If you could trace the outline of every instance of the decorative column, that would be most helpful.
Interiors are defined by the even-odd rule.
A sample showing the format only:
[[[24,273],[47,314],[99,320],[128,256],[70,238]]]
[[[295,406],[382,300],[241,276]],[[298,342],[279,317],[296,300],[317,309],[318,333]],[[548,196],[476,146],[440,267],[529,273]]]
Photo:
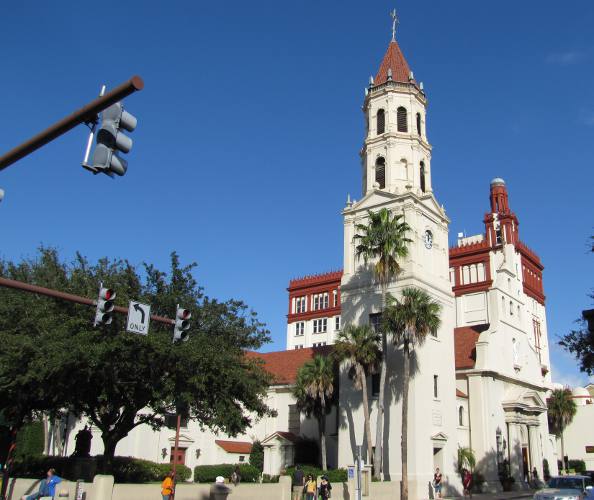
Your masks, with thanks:
[[[542,454],[541,444],[540,427],[537,425],[529,425],[528,428],[530,443],[530,459],[532,466],[532,468],[536,468],[538,474],[538,478],[543,481]],[[531,478],[534,480],[534,477]]]
[[[520,434],[519,424],[515,421],[510,421],[507,423],[508,427],[508,438],[510,475],[515,479],[515,488],[521,488],[523,481],[523,471],[521,433]]]

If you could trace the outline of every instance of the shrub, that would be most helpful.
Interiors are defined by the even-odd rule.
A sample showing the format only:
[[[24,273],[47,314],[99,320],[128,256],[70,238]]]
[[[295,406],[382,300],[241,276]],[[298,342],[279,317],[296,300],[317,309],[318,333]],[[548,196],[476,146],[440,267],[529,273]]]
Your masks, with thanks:
[[[484,476],[479,472],[476,471],[472,472],[472,490],[477,493],[481,493],[482,491],[482,486],[485,481],[485,480]]]
[[[568,462],[569,466],[570,469],[574,469],[576,473],[581,474],[583,474],[586,470],[585,460],[574,459],[570,459]]]
[[[543,459],[543,472],[544,480],[547,481],[550,479],[550,472],[548,460],[546,459],[547,458]]]
[[[306,477],[310,474],[315,478],[324,475],[328,477],[329,482],[347,482],[347,469],[336,469],[325,471],[313,466],[308,465],[304,465],[300,467],[302,471]],[[294,466],[287,468],[286,475],[293,477],[295,467]]]
[[[279,481],[279,476],[277,475],[272,475],[272,476],[268,474],[263,474],[262,478],[262,482],[265,483],[278,483]]]
[[[13,475],[17,477],[32,478],[38,479],[45,476],[47,470],[51,467],[55,468],[59,476],[72,481],[79,479],[92,480],[96,470],[101,470],[103,463],[103,457],[99,456],[84,460],[68,457],[39,456],[18,458],[14,461]],[[115,483],[140,483],[161,481],[171,469],[171,464],[160,464],[146,460],[129,457],[115,457],[113,463],[113,472]],[[189,467],[182,465],[176,465],[178,481],[187,481],[191,475],[191,471]]]
[[[37,456],[42,455],[44,448],[44,438],[43,423],[39,421],[34,421],[24,425],[17,435],[16,448],[16,457]]]
[[[206,465],[196,466],[194,469],[194,481],[201,483],[214,483],[217,476],[221,476],[227,479],[229,479],[237,466],[239,466],[239,471],[241,478],[241,482],[257,482],[260,477],[260,471],[251,464],[220,464],[216,465]]]
[[[252,446],[251,452],[250,454],[249,463],[261,472],[263,471],[264,461],[264,449],[260,441],[255,441]]]

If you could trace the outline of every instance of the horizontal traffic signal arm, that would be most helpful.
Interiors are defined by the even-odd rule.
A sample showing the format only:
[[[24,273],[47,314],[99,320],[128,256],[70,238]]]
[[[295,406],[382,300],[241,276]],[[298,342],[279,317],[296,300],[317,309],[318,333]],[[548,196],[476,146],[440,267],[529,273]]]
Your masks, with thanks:
[[[0,171],[41,147],[67,132],[79,124],[95,122],[99,113],[105,109],[129,95],[144,88],[144,82],[140,76],[133,76],[131,79],[115,88],[103,96],[96,99],[86,105],[48,128],[27,141],[21,144],[2,156],[0,156]]]
[[[37,294],[89,306],[97,306],[97,301],[92,299],[60,291],[5,278],[0,278],[0,286]],[[151,320],[168,325],[175,325],[175,320],[166,317],[155,315],[150,315]],[[128,308],[120,306],[114,306],[114,312],[124,314],[128,314]]]

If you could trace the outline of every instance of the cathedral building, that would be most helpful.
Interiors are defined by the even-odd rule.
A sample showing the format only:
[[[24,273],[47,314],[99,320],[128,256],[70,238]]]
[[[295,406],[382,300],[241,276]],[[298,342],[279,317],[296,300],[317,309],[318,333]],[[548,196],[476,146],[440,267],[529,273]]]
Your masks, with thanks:
[[[443,470],[447,494],[462,493],[457,467],[458,448],[471,447],[488,491],[501,491],[500,475],[512,475],[518,488],[525,487],[534,470],[543,478],[543,460],[547,458],[551,474],[556,472],[555,444],[547,429],[546,398],[551,382],[542,263],[537,254],[520,240],[519,218],[514,212],[505,181],[496,177],[485,190],[484,233],[472,236],[459,235],[455,246],[449,247],[449,217],[433,189],[432,149],[426,125],[428,99],[422,84],[417,81],[394,36],[365,93],[363,107],[366,131],[361,152],[362,197],[357,201],[349,199],[342,212],[344,220],[343,270],[291,280],[288,287],[287,350],[263,354],[253,353],[276,378],[268,393],[268,403],[278,414],[260,420],[241,437],[217,436],[189,421],[182,430],[180,460],[189,466],[246,461],[252,441],[261,440],[265,449],[265,473],[274,474],[294,462],[294,447],[299,436],[318,439],[316,424],[298,413],[291,390],[300,366],[317,354],[328,355],[339,331],[348,324],[378,326],[382,308],[382,291],[369,265],[356,258],[354,239],[357,225],[366,223],[369,213],[385,208],[402,216],[410,227],[408,254],[400,263],[402,271],[387,287],[387,291],[397,297],[403,288],[412,286],[424,290],[441,305],[441,326],[420,346],[415,347],[409,397],[409,498],[425,498],[436,466]],[[327,419],[328,463],[332,468],[353,465],[358,446],[365,450],[361,396],[345,372],[340,373],[338,402]],[[383,437],[383,478],[398,482],[401,474],[402,351],[391,344],[387,348],[388,384],[383,404],[386,425]],[[159,461],[172,459],[173,429],[155,431],[140,426],[118,445],[117,453]],[[378,412],[378,376],[368,377],[372,424]],[[94,453],[101,453],[100,440],[96,439]],[[373,460],[363,454],[367,464]]]

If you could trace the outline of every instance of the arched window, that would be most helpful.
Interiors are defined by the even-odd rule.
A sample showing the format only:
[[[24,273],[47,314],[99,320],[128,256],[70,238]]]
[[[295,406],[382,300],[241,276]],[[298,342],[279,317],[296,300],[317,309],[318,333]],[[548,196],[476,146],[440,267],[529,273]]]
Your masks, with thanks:
[[[464,425],[464,408],[461,406],[460,405],[458,412],[459,427]]]
[[[377,134],[383,134],[385,131],[385,112],[383,109],[379,109],[377,113]]]
[[[420,185],[422,192],[425,192],[426,188],[425,173],[425,165],[423,161],[421,161],[420,164]]]
[[[385,159],[382,157],[378,157],[376,161],[375,168],[375,182],[379,184],[380,189],[385,189]]]
[[[509,304],[510,314],[512,316],[514,315],[513,302],[510,300]]]
[[[421,130],[421,115],[422,114],[418,113],[416,115],[416,120],[417,132],[420,137],[422,135]]]
[[[398,132],[408,132],[407,119],[407,110],[403,107],[402,106],[397,108],[397,128]]]

